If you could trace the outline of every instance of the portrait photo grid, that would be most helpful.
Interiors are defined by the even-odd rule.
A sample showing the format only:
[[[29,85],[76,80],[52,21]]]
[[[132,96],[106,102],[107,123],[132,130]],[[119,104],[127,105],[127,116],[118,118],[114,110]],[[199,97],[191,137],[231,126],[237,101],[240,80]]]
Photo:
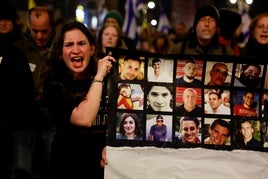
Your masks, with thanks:
[[[117,60],[109,77],[108,92],[107,146],[150,146],[176,148],[187,148],[198,147],[228,150],[242,149],[268,152],[268,77],[267,66],[262,59],[256,59],[233,56],[202,56],[198,55],[158,54],[141,51],[133,51],[114,48],[109,48],[109,53]]]

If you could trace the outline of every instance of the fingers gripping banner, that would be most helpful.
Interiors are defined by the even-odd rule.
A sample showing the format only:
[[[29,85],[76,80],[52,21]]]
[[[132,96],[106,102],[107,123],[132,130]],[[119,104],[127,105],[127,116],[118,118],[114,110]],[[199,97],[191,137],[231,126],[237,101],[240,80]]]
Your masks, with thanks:
[[[107,141],[107,146],[149,146],[179,148],[201,147],[205,148],[229,150],[238,149],[268,151],[268,79],[267,66],[264,59],[257,58],[230,56],[210,56],[167,54],[158,54],[141,51],[132,51],[115,48],[107,48],[108,52],[118,61],[113,66],[109,79]]]

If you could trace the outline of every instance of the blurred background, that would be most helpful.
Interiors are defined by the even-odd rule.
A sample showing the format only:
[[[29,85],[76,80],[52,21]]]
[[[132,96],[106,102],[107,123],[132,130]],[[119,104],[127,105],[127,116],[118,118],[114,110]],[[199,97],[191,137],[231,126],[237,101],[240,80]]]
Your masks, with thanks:
[[[75,18],[87,25],[91,29],[97,30],[101,27],[103,18],[109,10],[115,10],[119,11],[126,23],[128,16],[132,11],[138,18],[137,26],[141,28],[150,26],[149,27],[153,29],[160,29],[166,33],[168,29],[173,28],[180,22],[185,23],[188,30],[192,26],[193,18],[196,11],[199,7],[205,4],[210,3],[214,5],[218,8],[228,8],[240,13],[243,17],[243,21],[247,24],[249,19],[264,11],[268,11],[268,0],[186,0],[113,0],[0,0],[0,3],[15,5],[19,13],[21,22],[23,27],[23,31],[27,31],[27,10],[31,7],[38,5],[42,5],[47,6],[53,9],[55,13],[55,20],[60,19],[66,20]],[[123,29],[124,32],[127,29]],[[128,32],[126,32],[127,36]]]

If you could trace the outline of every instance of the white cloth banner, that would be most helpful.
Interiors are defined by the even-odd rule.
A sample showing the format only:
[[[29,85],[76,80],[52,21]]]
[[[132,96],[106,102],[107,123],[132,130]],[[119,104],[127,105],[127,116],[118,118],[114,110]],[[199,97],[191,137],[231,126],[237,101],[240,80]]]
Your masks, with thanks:
[[[236,150],[230,151],[206,149],[200,148],[174,149],[147,147],[113,147],[107,146],[107,155],[109,163],[105,168],[105,179],[192,179],[196,178],[201,179],[250,179],[254,178],[259,179],[267,179],[268,175],[268,153],[244,150]]]

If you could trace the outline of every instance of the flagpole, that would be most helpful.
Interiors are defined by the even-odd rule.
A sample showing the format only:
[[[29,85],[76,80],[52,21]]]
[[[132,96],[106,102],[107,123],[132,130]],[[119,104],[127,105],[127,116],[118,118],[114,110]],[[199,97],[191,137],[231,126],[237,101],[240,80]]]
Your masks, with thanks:
[[[36,6],[35,0],[28,0],[28,9],[30,9]]]
[[[146,31],[144,32],[146,32],[149,44],[149,48],[151,49],[152,45],[152,31],[148,22],[147,13],[147,8],[145,5],[141,10],[141,16],[142,26],[141,31],[144,30]]]

